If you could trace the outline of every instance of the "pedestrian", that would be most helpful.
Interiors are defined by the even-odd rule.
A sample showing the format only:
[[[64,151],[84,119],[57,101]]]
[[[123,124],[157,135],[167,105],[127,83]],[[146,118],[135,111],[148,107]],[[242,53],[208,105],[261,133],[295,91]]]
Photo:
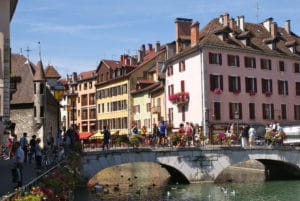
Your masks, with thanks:
[[[41,139],[39,138],[37,138],[36,141],[35,149],[35,153],[36,169],[39,171],[41,171],[42,165],[42,149],[40,143],[41,143]]]
[[[154,123],[153,126],[153,136],[152,143],[155,145],[157,141],[158,136],[159,138],[160,132],[159,134],[159,129],[156,123]]]
[[[248,132],[249,134],[249,143],[250,147],[253,147],[255,143],[254,144],[256,136],[256,131],[254,127],[252,126],[250,126],[250,128]]]
[[[20,145],[24,152],[24,157],[25,155],[24,160],[25,164],[27,162],[28,150],[29,145],[28,142],[27,138],[27,134],[28,133],[24,132],[22,137],[20,139]]]
[[[184,129],[185,130],[185,134],[187,141],[188,144],[190,147],[192,138],[193,130],[193,129],[189,122],[186,122],[186,125]]]
[[[158,145],[162,145],[164,146],[166,142],[165,143],[166,135],[166,126],[164,122],[165,121],[161,121],[159,129],[160,134],[159,137],[158,141]]]
[[[57,132],[56,139],[56,146],[59,147],[60,147],[60,146],[62,143],[62,130],[61,129]]]
[[[103,132],[104,136],[102,148],[103,148],[104,151],[105,147],[106,147],[108,151],[109,147],[109,143],[110,137],[110,132],[105,125],[104,127],[103,125]]]
[[[248,145],[249,131],[249,125],[245,125],[243,126],[242,135],[242,142],[241,140],[242,144],[242,147],[246,147]]]
[[[32,162],[32,160],[35,154],[36,139],[36,135],[32,135],[32,137],[29,143],[29,152],[28,156],[29,164],[33,163]]]
[[[23,169],[24,157],[24,152],[20,144],[20,142],[15,142],[14,146],[15,150],[14,159],[15,168],[17,176],[16,178],[17,188],[22,186],[23,180]]]

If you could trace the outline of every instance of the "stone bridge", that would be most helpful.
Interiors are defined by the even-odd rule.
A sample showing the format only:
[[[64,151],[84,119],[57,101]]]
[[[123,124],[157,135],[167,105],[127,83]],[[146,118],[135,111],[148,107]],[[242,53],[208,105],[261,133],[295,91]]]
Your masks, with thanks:
[[[263,147],[248,149],[237,147],[207,147],[195,148],[189,147],[187,148],[142,148],[114,149],[106,151],[85,151],[81,161],[81,170],[85,181],[88,180],[98,172],[106,168],[113,166],[127,163],[142,162],[154,162],[159,164],[163,167],[167,169],[173,179],[175,178],[177,182],[184,183],[195,183],[203,181],[214,181],[223,170],[228,167],[235,164],[249,160],[256,160],[264,164],[268,178],[269,179],[300,179],[300,150],[293,148],[287,148],[285,147],[273,149],[267,147]]]

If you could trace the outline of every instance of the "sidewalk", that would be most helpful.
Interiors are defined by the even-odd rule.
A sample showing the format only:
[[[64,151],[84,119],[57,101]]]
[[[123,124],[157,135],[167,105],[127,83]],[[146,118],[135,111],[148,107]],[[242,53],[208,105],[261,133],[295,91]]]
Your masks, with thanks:
[[[14,186],[16,186],[16,184],[11,182],[13,181],[12,180],[11,167],[13,167],[13,160],[0,160],[0,197],[10,192],[10,193],[14,191]],[[23,168],[23,185],[27,183],[36,177],[35,165],[34,161],[32,164],[24,163]]]

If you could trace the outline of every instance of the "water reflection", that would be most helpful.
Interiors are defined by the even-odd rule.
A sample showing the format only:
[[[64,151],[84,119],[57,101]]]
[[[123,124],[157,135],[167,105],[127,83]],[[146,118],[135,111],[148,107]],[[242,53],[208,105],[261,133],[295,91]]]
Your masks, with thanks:
[[[261,181],[256,183],[234,183],[216,184],[212,183],[194,184],[182,185],[184,184],[170,184],[169,182],[170,176],[167,171],[158,164],[152,163],[132,163],[115,166],[101,171],[90,180],[89,184],[93,185],[97,183],[103,187],[99,192],[83,189],[78,189],[75,197],[77,201],[88,200],[94,201],[98,200],[127,201],[133,200],[148,201],[202,201],[260,201],[282,201],[291,200],[289,201],[299,200],[300,194],[300,181],[279,181],[265,182]]]

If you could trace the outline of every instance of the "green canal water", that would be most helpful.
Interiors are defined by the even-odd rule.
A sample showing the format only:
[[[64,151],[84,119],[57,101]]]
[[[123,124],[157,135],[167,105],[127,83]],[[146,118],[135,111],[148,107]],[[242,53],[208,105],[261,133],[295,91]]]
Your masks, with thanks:
[[[89,183],[92,185],[97,183],[103,188],[100,190],[95,192],[94,188],[88,188],[82,187],[77,189],[75,195],[75,200],[78,201],[89,200],[94,201],[98,200],[113,201],[115,200],[124,201],[200,201],[267,201],[300,201],[300,181],[280,181],[241,183],[234,183],[216,184],[212,183],[194,184],[170,184],[169,176],[166,170],[162,168],[157,164],[153,163],[133,163],[113,167],[100,172],[91,179]]]

